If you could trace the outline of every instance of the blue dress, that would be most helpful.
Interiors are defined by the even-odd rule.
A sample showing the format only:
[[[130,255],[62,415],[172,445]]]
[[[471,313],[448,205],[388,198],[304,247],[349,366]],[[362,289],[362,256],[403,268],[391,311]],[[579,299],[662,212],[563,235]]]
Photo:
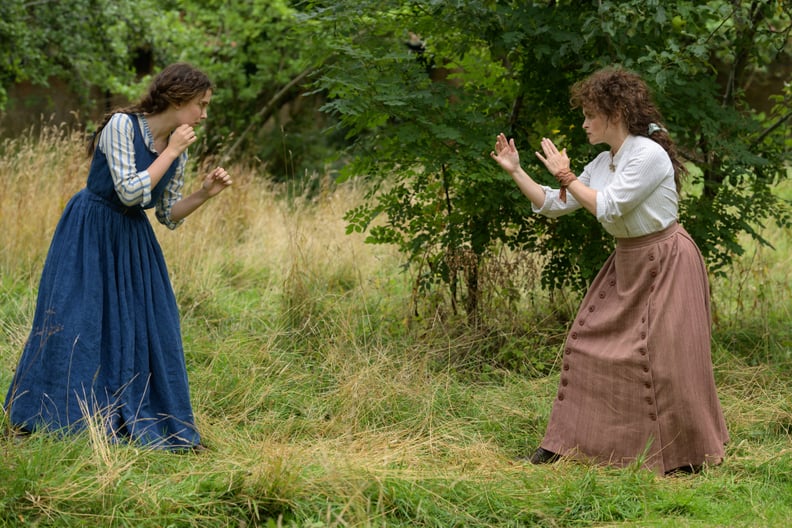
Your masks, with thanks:
[[[55,231],[43,269],[32,328],[4,403],[12,424],[25,431],[42,430],[70,433],[84,429],[89,420],[103,428],[112,441],[124,440],[164,449],[182,449],[196,446],[201,442],[194,424],[182,343],[178,309],[161,249],[148,219],[141,206],[126,207],[118,198],[105,154],[96,148],[85,188],[69,201]],[[158,155],[147,149],[138,120],[133,115],[135,162],[138,171],[146,170]],[[148,208],[158,201],[176,170],[177,160],[152,190]]]

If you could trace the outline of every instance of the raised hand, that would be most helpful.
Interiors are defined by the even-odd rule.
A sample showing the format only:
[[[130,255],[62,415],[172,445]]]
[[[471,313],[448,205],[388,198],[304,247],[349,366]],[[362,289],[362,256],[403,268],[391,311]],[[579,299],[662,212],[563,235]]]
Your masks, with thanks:
[[[570,161],[565,148],[560,152],[549,138],[543,138],[541,144],[544,156],[538,152],[534,154],[542,161],[548,170],[558,181],[560,185],[559,198],[562,202],[566,203],[567,199],[567,188],[576,178],[570,169]]]
[[[201,188],[210,198],[222,192],[226,188],[232,185],[232,181],[225,169],[221,167],[218,167],[206,175],[202,184]]]
[[[185,151],[196,139],[196,134],[194,128],[186,124],[178,126],[172,133],[168,141],[168,147],[175,149],[179,155]]]
[[[560,152],[549,138],[543,138],[541,142],[541,146],[544,153],[544,156],[538,152],[535,153],[538,159],[540,159],[551,174],[556,177],[566,169],[570,169],[570,161],[565,148]]]
[[[496,138],[495,149],[491,151],[490,156],[507,172],[511,173],[517,170],[520,166],[519,154],[514,143],[514,139],[508,140],[504,134],[500,133]]]

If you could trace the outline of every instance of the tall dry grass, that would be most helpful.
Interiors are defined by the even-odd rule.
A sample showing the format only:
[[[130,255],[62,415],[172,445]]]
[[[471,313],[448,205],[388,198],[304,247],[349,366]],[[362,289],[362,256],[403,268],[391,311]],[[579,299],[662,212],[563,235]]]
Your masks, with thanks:
[[[82,145],[80,132],[68,130],[65,126],[44,126],[38,134],[32,130],[20,137],[4,140],[0,148],[0,171],[4,190],[0,195],[0,266],[5,275],[13,271],[28,277],[35,283],[61,211],[70,197],[83,186],[87,174],[88,162],[80,153]]]

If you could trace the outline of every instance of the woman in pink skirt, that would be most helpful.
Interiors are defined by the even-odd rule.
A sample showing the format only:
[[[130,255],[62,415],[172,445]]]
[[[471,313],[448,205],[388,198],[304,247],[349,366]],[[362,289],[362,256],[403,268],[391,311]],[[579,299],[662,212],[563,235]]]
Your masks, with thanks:
[[[645,82],[638,75],[616,67],[600,70],[572,87],[572,106],[583,109],[583,127],[591,144],[607,144],[611,149],[600,154],[577,175],[571,171],[566,149],[559,151],[550,139],[542,139],[542,153],[535,154],[560,183],[559,190],[537,184],[521,167],[514,141],[500,133],[491,156],[512,178],[531,201],[534,212],[556,218],[583,207],[595,217],[616,240],[616,248],[594,280],[574,320],[564,348],[560,383],[544,439],[530,461],[543,464],[563,457],[619,466],[638,464],[663,474],[679,471],[695,471],[707,464],[720,464],[729,438],[715,386],[711,356],[711,327],[708,276],[701,254],[691,237],[677,221],[679,178],[685,171]]]

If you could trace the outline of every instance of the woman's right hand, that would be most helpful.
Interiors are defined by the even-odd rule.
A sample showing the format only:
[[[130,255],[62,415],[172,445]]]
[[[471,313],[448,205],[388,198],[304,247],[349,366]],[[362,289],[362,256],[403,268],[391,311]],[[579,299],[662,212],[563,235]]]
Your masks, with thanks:
[[[196,139],[196,134],[193,127],[186,124],[184,124],[177,127],[172,133],[169,139],[168,147],[175,149],[180,156]]]
[[[491,151],[490,156],[507,172],[511,174],[517,170],[520,166],[519,154],[514,143],[514,139],[508,140],[504,134],[500,133],[496,138],[495,149]]]

